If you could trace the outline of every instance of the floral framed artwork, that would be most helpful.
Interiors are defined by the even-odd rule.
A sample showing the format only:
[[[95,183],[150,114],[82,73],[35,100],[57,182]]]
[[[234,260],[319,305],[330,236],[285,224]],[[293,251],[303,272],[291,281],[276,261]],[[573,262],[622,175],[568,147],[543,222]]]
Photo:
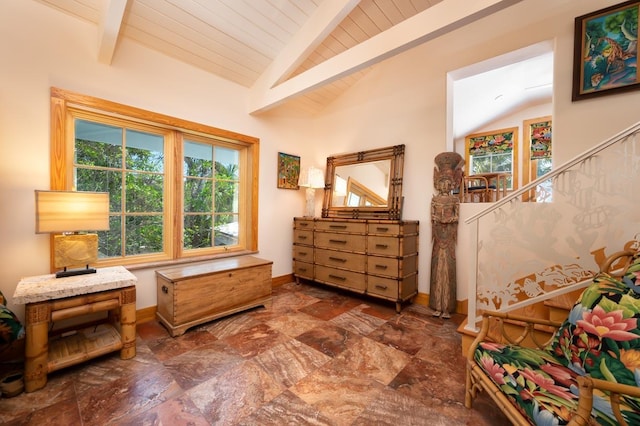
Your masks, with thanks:
[[[574,57],[572,100],[575,101],[593,97],[640,89],[640,81],[637,69],[638,48],[637,44],[638,32],[638,17],[640,6],[640,1],[627,1],[622,3],[575,18]]]
[[[281,189],[299,189],[298,182],[300,171],[300,157],[280,152],[278,154],[278,166],[277,187]]]

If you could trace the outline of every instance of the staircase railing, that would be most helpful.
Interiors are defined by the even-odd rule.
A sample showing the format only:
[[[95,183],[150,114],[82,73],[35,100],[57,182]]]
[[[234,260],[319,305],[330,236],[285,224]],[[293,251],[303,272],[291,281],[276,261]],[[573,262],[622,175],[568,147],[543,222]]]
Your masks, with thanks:
[[[465,220],[471,231],[471,271],[468,286],[469,297],[467,330],[476,331],[483,310],[507,311],[533,304],[587,285],[601,262],[609,255],[624,248],[637,248],[640,231],[640,124],[639,122],[496,202],[488,208]]]

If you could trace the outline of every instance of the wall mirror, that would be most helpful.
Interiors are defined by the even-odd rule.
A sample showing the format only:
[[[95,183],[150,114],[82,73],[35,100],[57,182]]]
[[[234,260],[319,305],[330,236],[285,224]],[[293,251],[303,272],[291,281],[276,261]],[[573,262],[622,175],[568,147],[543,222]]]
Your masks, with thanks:
[[[328,157],[327,162],[322,217],[335,218],[388,219],[401,220],[403,165],[405,145],[397,145],[390,147],[375,149]]]

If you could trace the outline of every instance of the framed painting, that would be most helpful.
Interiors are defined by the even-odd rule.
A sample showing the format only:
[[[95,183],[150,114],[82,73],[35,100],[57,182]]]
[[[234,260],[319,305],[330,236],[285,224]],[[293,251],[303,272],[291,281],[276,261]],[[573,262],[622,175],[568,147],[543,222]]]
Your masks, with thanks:
[[[637,69],[638,48],[637,44],[638,32],[638,17],[640,6],[640,1],[628,1],[575,18],[574,55],[572,101],[580,100],[593,97],[640,89],[640,81]]]
[[[300,157],[298,156],[288,154],[279,152],[278,155],[278,166],[277,187],[281,189],[299,189],[298,182],[300,171]]]

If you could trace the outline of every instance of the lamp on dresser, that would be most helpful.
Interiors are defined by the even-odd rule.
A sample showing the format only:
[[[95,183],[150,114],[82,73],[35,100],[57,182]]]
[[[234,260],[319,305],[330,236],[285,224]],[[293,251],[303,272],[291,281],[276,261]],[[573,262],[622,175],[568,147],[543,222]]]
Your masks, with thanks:
[[[324,179],[324,173],[321,169],[314,167],[308,167],[302,171],[299,182],[299,187],[306,187],[306,198],[305,217],[315,217],[315,190],[317,189],[324,188],[325,184]]]
[[[48,191],[36,190],[36,233],[54,233],[54,243],[53,262],[56,269],[64,268],[56,273],[56,278],[93,273],[97,271],[88,265],[98,259],[98,235],[87,231],[109,230],[109,193],[70,191]],[[81,268],[68,270],[69,267]]]

